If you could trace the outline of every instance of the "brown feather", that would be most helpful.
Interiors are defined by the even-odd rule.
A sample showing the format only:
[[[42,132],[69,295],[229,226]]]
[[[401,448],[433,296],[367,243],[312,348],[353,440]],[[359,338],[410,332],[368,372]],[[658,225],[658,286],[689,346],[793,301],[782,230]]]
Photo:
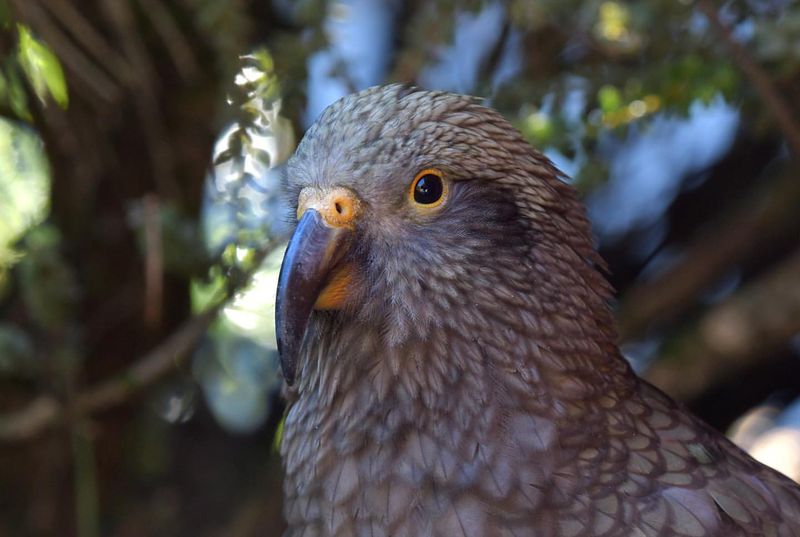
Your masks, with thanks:
[[[313,313],[291,398],[281,450],[285,467],[287,536],[554,536],[800,536],[800,487],[758,463],[656,389],[636,377],[619,353],[609,301],[613,292],[602,274],[605,266],[594,250],[584,206],[559,172],[495,111],[481,106],[472,98],[397,86],[368,89],[333,104],[307,134],[289,165],[288,192],[293,203],[303,186],[347,186],[363,200],[363,214],[356,227],[357,238],[347,259],[361,287],[352,307]],[[430,166],[441,170],[453,182],[449,199],[435,216],[423,216],[408,209],[406,193],[414,174]]]

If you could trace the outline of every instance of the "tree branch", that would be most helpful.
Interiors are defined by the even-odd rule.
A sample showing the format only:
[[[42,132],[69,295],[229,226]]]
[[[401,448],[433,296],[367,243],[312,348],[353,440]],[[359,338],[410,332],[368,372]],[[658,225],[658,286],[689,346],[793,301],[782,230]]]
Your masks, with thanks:
[[[198,77],[200,70],[196,56],[190,44],[165,5],[160,0],[139,0],[143,14],[149,18],[156,32],[160,35],[165,48],[171,57],[173,64],[181,77],[187,80],[192,80]]]
[[[759,95],[768,111],[784,135],[792,151],[796,156],[800,156],[800,126],[795,122],[793,112],[776,88],[769,75],[752,57],[745,47],[734,39],[729,28],[719,19],[717,7],[709,0],[700,0],[697,5],[698,9],[705,15],[713,29],[719,36]]]
[[[210,325],[236,292],[244,287],[261,264],[266,255],[274,249],[275,244],[271,241],[254,259],[254,269],[232,288],[225,298],[202,313],[191,318],[158,346],[136,362],[125,372],[77,395],[68,407],[50,395],[42,395],[20,410],[0,417],[0,442],[15,442],[29,440],[65,421],[70,422],[84,416],[97,413],[126,402],[147,387],[166,377],[186,361],[194,347],[205,333]]]
[[[633,286],[623,297],[618,317],[621,340],[629,340],[643,335],[654,321],[667,322],[675,318],[692,305],[695,297],[704,289],[710,286],[726,268],[753,254],[755,250],[778,243],[782,237],[793,237],[798,231],[797,208],[800,203],[800,184],[795,173],[785,172],[764,190],[748,197],[741,205],[700,233],[685,248],[681,261],[653,279]]]
[[[164,278],[162,225],[160,215],[160,200],[156,194],[147,194],[143,200],[143,222],[145,241],[144,251],[145,255],[145,284],[144,317],[145,325],[151,328],[156,328],[161,324]]]
[[[718,382],[760,359],[765,359],[800,331],[800,252],[797,252],[771,272],[743,289],[708,312],[692,331],[678,340],[669,354],[651,366],[646,373],[646,378],[677,399],[688,400],[696,397]]]
[[[136,16],[129,3],[112,0],[104,0],[102,4],[108,23],[114,30],[122,48],[122,52],[133,68],[128,80],[128,87],[132,92],[139,115],[139,120],[147,142],[146,146],[152,166],[153,178],[162,199],[180,202],[183,198],[181,188],[176,178],[172,143],[167,133],[164,114],[157,96],[159,85],[163,83],[160,79],[152,57],[148,52],[143,36],[136,26]]]
[[[134,70],[132,66],[123,55],[118,53],[109,42],[81,13],[78,8],[70,2],[44,2],[41,7],[48,12],[51,20],[57,21],[60,26],[65,29],[87,54],[93,57],[99,66],[114,77],[116,81],[124,85]]]
[[[40,396],[21,410],[0,418],[0,441],[19,441],[31,439],[65,419],[70,420],[80,416],[94,413],[122,403],[141,390],[164,377],[182,363],[216,316],[223,303],[189,320],[164,342],[142,358],[123,374],[101,383],[81,394],[77,395],[71,408],[66,408],[54,397],[47,395]]]

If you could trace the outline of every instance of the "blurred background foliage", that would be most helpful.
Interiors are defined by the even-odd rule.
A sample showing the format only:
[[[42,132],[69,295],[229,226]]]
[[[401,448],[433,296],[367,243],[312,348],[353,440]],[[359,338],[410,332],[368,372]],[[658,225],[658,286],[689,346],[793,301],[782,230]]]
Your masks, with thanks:
[[[280,465],[273,447],[282,412],[272,315],[276,277],[289,224],[279,189],[281,168],[305,130],[330,101],[371,84],[400,81],[483,96],[564,170],[584,196],[619,297],[617,307],[623,351],[639,371],[763,460],[800,480],[800,109],[800,4],[791,0],[650,0],[493,0],[88,0],[78,3],[43,0],[0,0],[0,535],[231,535],[280,535]]]

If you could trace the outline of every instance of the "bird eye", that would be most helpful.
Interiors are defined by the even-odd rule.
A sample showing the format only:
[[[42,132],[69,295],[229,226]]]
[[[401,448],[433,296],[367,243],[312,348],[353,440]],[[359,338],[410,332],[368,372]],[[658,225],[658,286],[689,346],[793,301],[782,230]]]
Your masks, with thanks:
[[[411,184],[410,195],[415,204],[430,208],[440,205],[444,200],[447,191],[447,187],[439,170],[433,169],[425,169],[418,173]]]

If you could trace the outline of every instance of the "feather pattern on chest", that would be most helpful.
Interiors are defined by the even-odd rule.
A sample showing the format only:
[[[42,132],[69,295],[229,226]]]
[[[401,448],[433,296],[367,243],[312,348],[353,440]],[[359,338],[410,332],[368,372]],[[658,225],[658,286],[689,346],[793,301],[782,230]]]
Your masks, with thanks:
[[[289,404],[281,450],[285,467],[286,537],[342,536],[441,537],[753,536],[800,537],[800,489],[791,481],[755,461],[649,384],[637,378],[618,352],[609,302],[612,292],[604,278],[581,202],[549,161],[529,146],[501,116],[470,98],[400,86],[367,89],[332,106],[310,130],[289,165],[288,192],[300,220],[281,272],[278,332],[287,379],[296,381],[286,391]],[[419,176],[428,181],[420,192]]]

